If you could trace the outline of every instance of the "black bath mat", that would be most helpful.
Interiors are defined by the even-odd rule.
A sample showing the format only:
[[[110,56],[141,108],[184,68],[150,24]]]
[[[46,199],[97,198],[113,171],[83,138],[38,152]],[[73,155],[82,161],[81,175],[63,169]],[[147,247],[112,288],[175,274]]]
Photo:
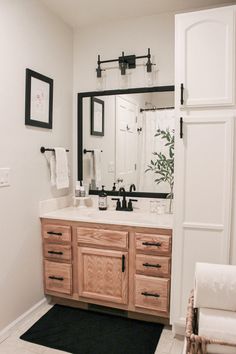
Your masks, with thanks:
[[[55,305],[27,331],[20,338],[26,341],[75,354],[154,354],[158,342],[164,325],[130,319],[123,317],[72,308],[59,305]]]

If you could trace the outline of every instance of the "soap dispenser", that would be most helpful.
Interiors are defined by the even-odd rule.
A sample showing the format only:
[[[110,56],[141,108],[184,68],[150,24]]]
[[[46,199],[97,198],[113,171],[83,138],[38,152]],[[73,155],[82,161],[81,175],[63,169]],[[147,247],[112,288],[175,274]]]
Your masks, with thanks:
[[[102,185],[102,189],[100,193],[99,194],[99,199],[98,204],[99,210],[107,210],[107,194],[104,189],[104,185]]]

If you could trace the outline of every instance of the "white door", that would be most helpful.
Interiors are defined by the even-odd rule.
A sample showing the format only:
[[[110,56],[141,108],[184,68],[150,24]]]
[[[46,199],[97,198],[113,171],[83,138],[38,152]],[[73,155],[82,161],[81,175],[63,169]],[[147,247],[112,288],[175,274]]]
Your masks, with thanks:
[[[132,183],[137,184],[137,136],[137,124],[138,106],[134,103],[122,97],[118,96],[116,98],[116,180],[123,180],[123,184],[127,189]]]
[[[187,300],[191,290],[194,286],[194,271],[196,262],[229,263],[230,235],[231,207],[233,164],[233,127],[234,117],[229,113],[218,113],[218,117],[210,111],[183,117],[183,134],[181,139],[179,123],[176,125],[175,168],[175,189],[174,193],[175,199],[173,246],[172,281],[171,304],[171,322],[176,326],[184,326],[187,307]]]
[[[182,92],[182,107],[188,107],[228,105],[233,105],[235,100],[234,93],[235,77],[234,73],[235,51],[235,12],[236,6],[228,6],[226,7],[176,15],[175,57],[176,55],[176,92],[178,96],[178,102],[181,102],[181,90]],[[183,90],[180,89],[183,84]]]

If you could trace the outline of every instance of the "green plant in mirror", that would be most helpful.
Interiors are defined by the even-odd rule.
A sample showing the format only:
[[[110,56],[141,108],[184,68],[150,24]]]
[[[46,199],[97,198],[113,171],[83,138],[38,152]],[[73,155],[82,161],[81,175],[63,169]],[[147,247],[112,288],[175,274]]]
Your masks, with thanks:
[[[170,131],[169,129],[163,130],[158,129],[155,136],[160,138],[166,140],[165,146],[167,147],[168,153],[166,154],[159,152],[153,152],[154,157],[150,162],[145,172],[153,171],[155,175],[155,182],[158,184],[165,182],[169,184],[170,188],[170,192],[167,197],[170,199],[169,207],[169,211],[171,214],[172,208],[173,193],[174,181],[174,140],[175,142],[174,130]]]

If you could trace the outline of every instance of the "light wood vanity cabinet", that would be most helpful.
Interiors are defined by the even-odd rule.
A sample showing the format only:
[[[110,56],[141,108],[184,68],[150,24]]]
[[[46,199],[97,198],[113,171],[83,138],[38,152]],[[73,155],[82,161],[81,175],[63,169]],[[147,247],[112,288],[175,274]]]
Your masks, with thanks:
[[[93,303],[99,305],[113,307],[133,312],[167,318],[169,317],[169,308],[171,265],[171,255],[172,233],[171,229],[154,229],[91,223],[42,219],[43,256],[44,260],[44,283],[45,293],[52,296],[56,299],[62,298],[74,300],[78,303]]]
[[[72,292],[72,258],[71,235],[71,226],[67,226],[59,225],[55,223],[49,223],[44,225],[42,229],[43,247],[44,265],[43,263],[44,271],[44,284],[45,292],[52,292],[65,294],[70,295]]]
[[[164,313],[169,313],[170,266],[171,244],[171,235],[162,235],[160,231],[157,230],[156,234],[152,234],[144,232],[140,233],[139,232],[135,233],[135,244],[136,248],[135,267],[135,306],[139,308],[162,311]]]

